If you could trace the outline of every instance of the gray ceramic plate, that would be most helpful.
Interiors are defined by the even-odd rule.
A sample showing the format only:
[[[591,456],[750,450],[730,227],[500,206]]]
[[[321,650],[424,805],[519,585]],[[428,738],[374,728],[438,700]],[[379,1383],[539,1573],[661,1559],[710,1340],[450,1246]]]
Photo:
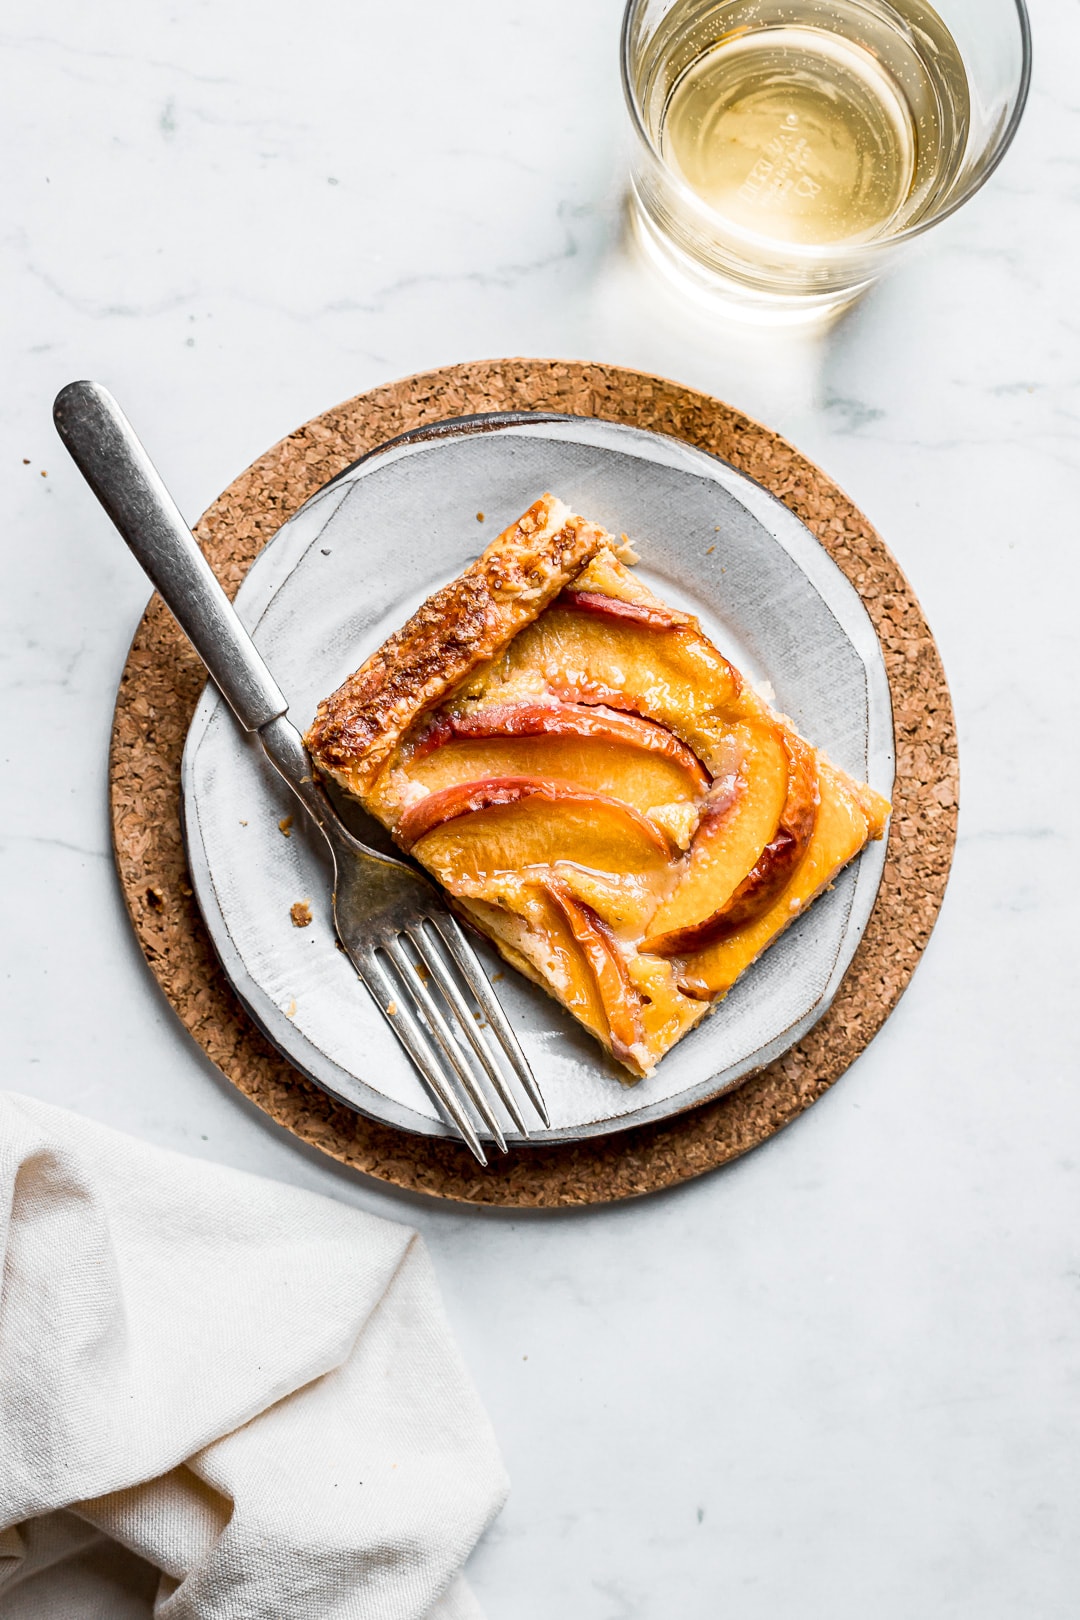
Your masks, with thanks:
[[[805,526],[768,493],[721,461],[670,438],[596,420],[535,416],[472,417],[412,434],[367,456],[308,502],[257,558],[239,593],[236,604],[303,727],[326,696],[435,588],[457,574],[485,543],[547,489],[617,534],[625,530],[641,557],[640,574],[669,603],[695,612],[723,651],[840,766],[889,795],[894,773],[890,693],[878,640],[857,593]],[[316,1084],[362,1113],[416,1133],[450,1134],[334,939],[323,851],[298,816],[288,840],[277,823],[296,808],[255,744],[241,732],[218,694],[208,687],[192,721],[183,762],[183,817],[193,885],[216,950],[236,992],[273,1043]],[[660,1064],[653,1078],[626,1087],[597,1044],[546,996],[508,969],[498,988],[544,1090],[553,1126],[537,1139],[572,1141],[673,1114],[721,1093],[792,1046],[828,1008],[864,931],[879,886],[885,846],[873,844],[744,977],[724,1002]],[[315,922],[305,930],[291,926],[290,906],[309,899]]]

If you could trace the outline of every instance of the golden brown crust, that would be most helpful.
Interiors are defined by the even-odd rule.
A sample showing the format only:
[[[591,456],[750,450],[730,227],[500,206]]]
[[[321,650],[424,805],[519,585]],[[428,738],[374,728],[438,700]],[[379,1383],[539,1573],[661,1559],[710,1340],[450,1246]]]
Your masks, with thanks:
[[[371,782],[415,720],[445,699],[476,668],[493,657],[567,585],[611,539],[603,529],[570,512],[563,502],[546,493],[514,524],[497,537],[468,569],[433,596],[319,708],[304,740],[318,767],[355,793]]]

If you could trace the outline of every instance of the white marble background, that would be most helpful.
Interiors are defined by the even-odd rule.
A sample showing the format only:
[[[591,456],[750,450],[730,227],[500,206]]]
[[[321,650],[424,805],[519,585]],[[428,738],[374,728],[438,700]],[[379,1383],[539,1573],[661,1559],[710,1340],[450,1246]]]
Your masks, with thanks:
[[[1037,79],[1025,128],[997,180],[849,318],[821,350],[720,342],[654,295],[616,256],[624,126],[615,63],[620,0],[418,0],[412,5],[56,0],[4,9],[3,200],[3,729],[4,1082],[169,1145],[293,1181],[421,1226],[432,1246],[457,1331],[504,1443],[515,1492],[470,1572],[492,1620],[789,1620],[1064,1620],[1080,1608],[1080,1100],[1076,1057],[1077,683],[1080,174],[1080,12],[1074,0],[1035,0]],[[730,1171],[631,1207],[542,1219],[477,1213],[412,1200],[338,1170],[274,1129],[221,1080],[179,1027],[145,969],[125,922],[109,853],[104,762],[114,687],[147,589],[54,439],[49,402],[70,377],[99,377],[120,396],[192,518],[258,453],[309,415],[371,384],[446,361],[513,352],[588,357],[651,368],[720,394],[784,430],[837,477],[876,521],[913,580],[939,638],[957,699],[963,750],[963,835],[944,917],[910,993],[875,1045],[835,1091],[790,1131]]]

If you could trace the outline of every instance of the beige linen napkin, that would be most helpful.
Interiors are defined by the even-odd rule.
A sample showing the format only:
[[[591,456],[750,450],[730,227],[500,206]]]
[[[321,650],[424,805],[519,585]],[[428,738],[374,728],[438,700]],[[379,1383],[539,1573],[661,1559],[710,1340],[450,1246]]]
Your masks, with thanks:
[[[479,1611],[458,1572],[505,1497],[505,1480],[491,1430],[450,1336],[425,1250],[415,1233],[324,1198],[155,1148],[31,1099],[0,1092],[0,1617],[13,1620],[330,1620],[478,1620]]]

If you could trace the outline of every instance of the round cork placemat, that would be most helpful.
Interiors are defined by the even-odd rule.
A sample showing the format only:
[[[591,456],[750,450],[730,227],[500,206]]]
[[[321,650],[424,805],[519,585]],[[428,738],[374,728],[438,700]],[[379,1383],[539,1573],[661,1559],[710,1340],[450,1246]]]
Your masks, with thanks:
[[[266,1041],[235,998],[215,957],[187,879],[180,827],[180,764],[186,733],[206,676],[200,662],[156,595],[140,623],[121,679],[112,734],[110,781],[115,853],[130,916],[150,968],[185,1026],[229,1080],[284,1128],[347,1165],[412,1191],[473,1203],[542,1208],[616,1201],[677,1184],[739,1157],[796,1118],[832,1085],[869,1043],[905,991],[935,923],[946,887],[956,833],[958,765],[953,713],[939,653],[914,595],[880,536],[837,486],[781,437],[713,398],[658,377],[604,365],[521,359],[463,364],[404,379],[349,400],[309,422],[260,458],[220,496],[195,529],[217,575],[232,595],[260,549],[314,492],[369,449],[423,423],[485,411],[542,410],[617,421],[679,437],[721,457],[768,488],[805,522],[860,592],[882,643],[895,709],[897,768],[888,855],[877,903],[855,958],[829,1011],[796,1047],[733,1091],[680,1116],[589,1142],[517,1149],[483,1169],[453,1141],[414,1137],[364,1118],[331,1101]]]

